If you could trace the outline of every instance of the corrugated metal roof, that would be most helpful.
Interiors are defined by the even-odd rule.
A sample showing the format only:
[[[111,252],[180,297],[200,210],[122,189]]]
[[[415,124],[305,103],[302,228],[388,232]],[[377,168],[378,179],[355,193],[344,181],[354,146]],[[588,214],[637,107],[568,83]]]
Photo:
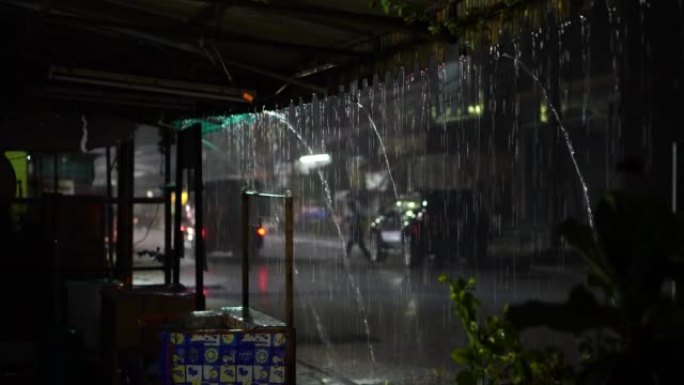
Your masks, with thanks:
[[[129,75],[150,78],[145,82],[179,80],[196,83],[197,88],[207,85],[229,86],[236,89],[236,100],[228,103],[223,99],[199,94],[175,95],[180,103],[168,103],[167,113],[183,115],[207,111],[248,110],[253,106],[239,101],[243,89],[254,95],[254,105],[285,103],[292,99],[309,99],[312,93],[335,93],[342,75],[370,76],[376,64],[400,51],[435,42],[424,25],[408,25],[400,16],[384,14],[380,8],[370,8],[368,0],[269,1],[249,0],[58,0],[54,1],[28,0],[0,0],[0,32],[11,61],[0,79],[12,90],[4,97],[11,102],[35,98],[68,100],[130,107],[142,92],[152,101],[161,93],[119,85],[116,93],[105,103],[106,98],[90,98],[94,89],[110,90],[114,87],[101,79],[83,81],[49,76],[53,67],[108,73],[107,78]],[[162,106],[169,96],[168,91],[158,102]]]

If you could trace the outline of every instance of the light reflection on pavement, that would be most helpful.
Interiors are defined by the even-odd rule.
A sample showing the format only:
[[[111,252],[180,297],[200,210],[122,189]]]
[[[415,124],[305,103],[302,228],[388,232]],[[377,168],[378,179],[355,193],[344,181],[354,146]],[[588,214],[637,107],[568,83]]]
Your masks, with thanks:
[[[503,305],[531,299],[562,300],[580,277],[571,267],[539,266],[517,269],[505,264],[495,268],[468,271],[462,266],[437,267],[426,264],[415,269],[406,269],[397,261],[372,266],[359,253],[351,256],[349,273],[358,284],[366,307],[371,335],[366,336],[347,273],[342,262],[337,239],[329,238],[318,241],[313,237],[301,237],[295,242],[296,264],[295,324],[298,337],[297,354],[299,365],[298,383],[381,384],[433,384],[452,383],[457,369],[450,357],[450,351],[466,341],[449,302],[447,286],[436,281],[442,271],[453,277],[471,275],[478,279],[476,292],[481,301],[483,314],[498,313]],[[284,268],[282,260],[282,238],[273,235],[250,271],[250,303],[252,307],[280,319],[284,319]],[[209,258],[205,279],[208,309],[241,304],[241,266],[236,257],[214,256]],[[539,329],[523,334],[531,346],[553,341],[562,346],[569,346],[570,338]],[[182,262],[181,282],[190,288],[194,288],[194,262],[190,253]],[[162,272],[141,272],[136,274],[136,284],[161,283]],[[369,343],[375,351],[376,363],[369,360]],[[325,332],[333,348],[322,342],[321,330]]]

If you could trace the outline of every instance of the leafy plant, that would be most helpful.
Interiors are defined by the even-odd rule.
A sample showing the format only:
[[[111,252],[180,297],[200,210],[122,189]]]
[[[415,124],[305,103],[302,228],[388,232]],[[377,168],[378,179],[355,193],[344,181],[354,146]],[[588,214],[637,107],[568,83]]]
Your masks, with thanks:
[[[560,236],[586,260],[586,278],[584,283],[574,288],[565,303],[548,303],[533,301],[503,309],[503,317],[490,317],[483,323],[478,322],[477,314],[479,302],[472,292],[476,281],[460,279],[453,280],[443,275],[439,281],[449,283],[451,299],[468,338],[467,346],[455,350],[452,355],[455,362],[467,366],[457,377],[458,385],[485,384],[549,384],[572,383],[591,385],[598,384],[667,384],[679,375],[679,367],[684,361],[684,300],[678,292],[684,286],[684,222],[661,200],[644,194],[621,192],[609,192],[601,199],[594,212],[594,228],[572,219],[567,220],[556,228]],[[518,332],[533,326],[542,326],[576,335],[582,360],[570,367],[556,348],[551,347],[541,351],[524,349]]]
[[[408,25],[420,21],[426,23],[428,31],[434,34],[447,33],[455,37],[459,37],[469,31],[483,29],[485,25],[494,19],[509,20],[516,12],[521,12],[535,5],[540,0],[503,0],[486,5],[468,7],[464,15],[449,16],[451,7],[456,6],[457,2],[446,0],[432,0],[426,5],[420,6],[405,0],[369,0],[369,7],[379,7],[387,14],[394,14],[404,19]]]
[[[489,316],[483,323],[478,320],[479,301],[473,293],[475,283],[475,279],[451,279],[442,274],[438,280],[449,284],[451,300],[455,306],[455,311],[466,334],[468,341],[467,345],[452,351],[452,358],[455,363],[467,366],[457,374],[456,382],[460,385],[489,384],[542,384],[546,385],[571,383],[572,373],[559,349],[550,347],[540,350],[527,349],[523,346],[517,329],[508,319],[508,309],[504,308],[503,316]]]
[[[682,256],[684,248],[684,228],[681,218],[672,213],[666,204],[654,197],[624,192],[610,192],[602,198],[595,211],[595,229],[571,219],[561,224],[557,230],[570,246],[584,257],[587,267],[586,283],[573,289],[568,300],[562,304],[551,304],[534,301],[510,308],[509,317],[518,330],[541,325],[560,331],[572,332],[582,339],[580,349],[583,355],[577,378],[581,384],[616,384],[620,383],[663,384],[678,374],[677,366],[684,362],[684,309],[681,298],[674,289],[684,284]]]

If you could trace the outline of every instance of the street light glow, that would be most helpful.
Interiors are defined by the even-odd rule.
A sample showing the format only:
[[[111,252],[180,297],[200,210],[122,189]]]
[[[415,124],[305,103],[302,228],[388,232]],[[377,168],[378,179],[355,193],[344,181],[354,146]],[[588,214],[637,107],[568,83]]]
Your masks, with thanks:
[[[331,162],[331,158],[329,154],[314,154],[310,155],[306,155],[299,158],[300,163],[306,165],[310,165],[314,164],[325,165],[329,164]]]

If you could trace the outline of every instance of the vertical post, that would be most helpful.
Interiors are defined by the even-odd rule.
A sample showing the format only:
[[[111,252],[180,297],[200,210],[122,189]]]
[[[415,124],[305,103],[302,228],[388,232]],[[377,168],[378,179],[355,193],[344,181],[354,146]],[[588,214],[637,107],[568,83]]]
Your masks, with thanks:
[[[169,128],[163,128],[164,173],[164,187],[163,191],[164,203],[164,283],[168,286],[171,282],[171,263],[172,259],[171,255],[172,249],[172,219],[171,194],[170,184],[171,182],[171,155],[170,151],[171,133]]]
[[[46,191],[44,180],[44,172],[43,168],[45,163],[44,162],[45,158],[44,158],[43,154],[35,158],[34,169],[34,178],[35,187],[32,191],[32,196],[39,196]]]
[[[677,164],[678,160],[677,151],[677,142],[673,140],[672,147],[672,212],[675,216],[677,213]],[[670,289],[671,293],[671,298],[676,300],[677,296],[677,287],[675,279],[671,280],[671,285]]]
[[[286,293],[286,321],[288,325],[293,325],[294,318],[293,307],[293,272],[294,268],[293,243],[293,199],[291,191],[288,189],[285,199],[285,255]]]
[[[249,307],[249,237],[249,197],[249,192],[245,190],[242,193],[242,303],[243,321],[247,322],[251,319]]]
[[[63,282],[63,278],[61,272],[60,243],[58,227],[60,216],[64,215],[62,205],[62,199],[54,193],[49,199],[49,205],[48,209],[50,222],[49,229],[49,233],[51,245],[51,263],[49,267],[52,296],[52,308],[53,320],[58,323],[62,321],[64,313],[62,292]]]
[[[113,204],[112,177],[111,146],[107,146],[106,151],[106,173],[107,183],[106,187],[107,193],[107,235],[108,241],[107,245],[108,255],[107,254],[109,267],[111,270],[114,265],[114,224]]]
[[[133,190],[133,179],[134,167],[133,163],[134,151],[133,141],[129,139],[122,142],[119,146],[117,158],[118,160],[118,196],[117,225],[117,245],[116,274],[117,278],[121,280],[124,285],[128,286],[132,286],[133,244],[133,208],[132,204]]]
[[[56,194],[58,193],[58,182],[59,181],[58,174],[58,158],[59,158],[57,153],[55,153],[53,159],[53,193]]]
[[[678,160],[677,149],[677,142],[673,142],[672,145],[672,212],[675,213],[677,212],[677,164]]]
[[[285,200],[285,260],[286,266],[285,270],[286,278],[286,314],[287,334],[286,356],[287,354],[286,381],[287,384],[295,384],[295,343],[294,314],[294,305],[293,301],[294,287],[293,275],[294,267],[293,240],[293,233],[294,229],[293,220],[293,199],[291,190],[287,190]]]
[[[204,310],[206,304],[204,294],[204,275],[205,261],[204,238],[203,209],[203,182],[202,151],[201,144],[202,134],[201,125],[195,125],[192,129],[191,133],[195,139],[191,141],[194,147],[192,152],[194,155],[194,175],[195,209],[195,277],[196,281],[195,300],[195,304],[196,310]]]
[[[173,273],[172,282],[173,285],[180,285],[180,260],[184,246],[184,242],[183,235],[181,231],[182,211],[182,203],[183,171],[183,145],[180,132],[177,133],[176,148],[176,174],[174,194],[175,195],[174,214],[174,223],[173,227],[174,239],[174,247],[172,273]]]

